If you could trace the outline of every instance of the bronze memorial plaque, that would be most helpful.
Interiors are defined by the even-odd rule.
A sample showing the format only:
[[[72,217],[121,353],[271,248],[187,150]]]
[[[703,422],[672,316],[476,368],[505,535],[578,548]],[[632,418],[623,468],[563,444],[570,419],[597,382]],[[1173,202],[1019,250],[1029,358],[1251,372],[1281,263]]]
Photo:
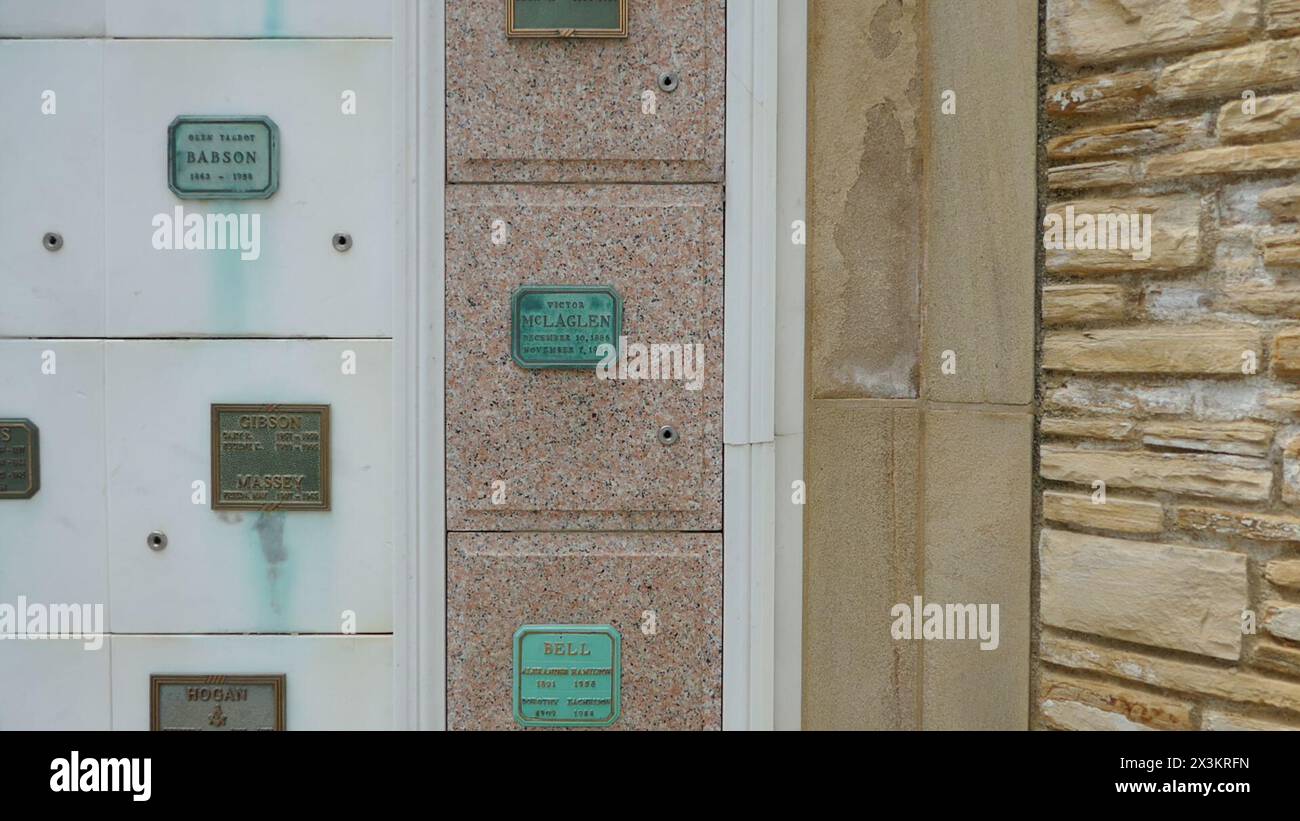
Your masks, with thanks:
[[[167,730],[202,731],[282,731],[286,729],[285,675],[155,675],[150,675],[150,729],[154,731]]]
[[[26,419],[0,419],[0,499],[26,499],[32,497],[39,489],[39,431],[31,421]]]
[[[265,511],[280,510],[330,510],[329,405],[303,404],[212,404],[211,409],[211,462],[212,510],[252,509]]]
[[[511,351],[513,360],[523,368],[593,369],[619,348],[622,323],[622,298],[612,286],[568,285],[541,285],[530,284],[516,288],[511,301]]]
[[[180,115],[168,127],[168,184],[177,197],[188,199],[264,199],[274,194],[278,187],[279,132],[275,123],[266,116],[224,116]]]
[[[576,38],[605,37],[625,39],[628,35],[628,0],[506,0],[507,37]]]
[[[564,727],[609,726],[618,721],[621,711],[621,633],[611,625],[548,624],[521,626],[514,635],[514,714],[516,722],[525,727],[550,726]]]

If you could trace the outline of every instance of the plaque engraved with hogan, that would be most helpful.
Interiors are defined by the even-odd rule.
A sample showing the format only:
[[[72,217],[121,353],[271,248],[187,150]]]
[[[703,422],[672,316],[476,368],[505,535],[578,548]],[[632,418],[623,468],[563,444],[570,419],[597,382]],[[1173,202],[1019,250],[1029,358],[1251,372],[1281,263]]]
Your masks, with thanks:
[[[624,38],[628,36],[628,0],[506,0],[508,37],[535,37],[550,38],[597,37]]]
[[[621,710],[621,634],[610,625],[523,625],[514,635],[514,713],[517,723],[526,727],[549,726],[565,727],[608,726],[618,720]]]
[[[622,299],[615,290],[608,286],[525,285],[515,291],[512,298],[511,353],[515,362],[523,368],[594,369],[604,358],[599,346],[609,344],[617,351],[622,325]]]
[[[285,731],[285,675],[150,675],[150,729],[154,731],[167,730],[208,731]]]
[[[0,499],[30,499],[39,489],[39,431],[31,421],[26,419],[0,419]]]
[[[177,117],[168,128],[168,184],[174,193],[182,199],[253,199],[270,197],[278,188],[278,162],[279,142],[278,127],[266,116],[215,116],[183,115]]]
[[[330,510],[330,410],[329,405],[212,404],[211,411],[212,510],[252,509],[265,511],[282,510]]]

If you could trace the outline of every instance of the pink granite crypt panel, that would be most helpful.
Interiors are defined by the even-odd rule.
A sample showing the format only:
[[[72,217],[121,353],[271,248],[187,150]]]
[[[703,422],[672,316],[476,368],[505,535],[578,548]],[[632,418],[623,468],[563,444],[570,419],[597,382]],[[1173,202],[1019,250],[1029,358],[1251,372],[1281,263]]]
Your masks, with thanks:
[[[514,729],[512,706],[512,637],[519,625],[555,623],[610,624],[622,634],[622,716],[610,729],[720,729],[721,723],[722,631],[722,538],[720,533],[585,534],[581,533],[451,533],[448,540],[447,706],[450,729]]]
[[[721,181],[723,173],[725,65],[725,0],[629,0],[629,36],[625,39],[509,39],[505,33],[505,0],[455,0],[446,7],[448,181],[573,181],[686,182]],[[667,93],[658,84],[664,73],[676,76],[677,89]]]
[[[446,471],[449,530],[651,529],[720,530],[722,489],[722,192],[718,185],[599,186],[545,185],[449,185],[446,206]],[[684,380],[601,380],[593,370],[528,370],[514,363],[510,352],[511,292],[525,284],[613,286],[623,298],[623,334],[629,343],[703,345],[704,365],[697,391]],[[657,439],[661,426],[678,429],[681,439],[668,447]]]

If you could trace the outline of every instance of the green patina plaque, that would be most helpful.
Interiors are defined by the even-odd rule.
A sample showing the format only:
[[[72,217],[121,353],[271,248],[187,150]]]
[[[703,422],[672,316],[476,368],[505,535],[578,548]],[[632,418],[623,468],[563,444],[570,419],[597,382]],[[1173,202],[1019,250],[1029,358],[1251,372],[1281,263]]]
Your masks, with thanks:
[[[211,412],[212,509],[301,510],[330,510],[329,405],[278,404],[212,404]]]
[[[266,116],[216,116],[180,115],[172,122],[168,130],[168,180],[170,189],[179,197],[186,199],[250,199],[271,197],[278,187],[279,134],[275,123]]]
[[[32,497],[39,489],[39,433],[37,427],[28,419],[0,419],[0,499],[26,499]]]
[[[524,625],[514,634],[514,715],[517,722],[525,727],[544,726],[571,727],[612,725],[621,713],[621,634],[609,625]]]
[[[507,33],[509,37],[626,37],[628,33],[628,0],[507,0]]]
[[[285,731],[285,675],[150,675],[150,728],[154,731],[175,730],[192,731]]]
[[[605,343],[618,347],[622,323],[622,299],[611,286],[526,285],[517,289],[512,296],[512,328],[511,349],[513,360],[523,368],[594,368],[603,358],[597,349]]]

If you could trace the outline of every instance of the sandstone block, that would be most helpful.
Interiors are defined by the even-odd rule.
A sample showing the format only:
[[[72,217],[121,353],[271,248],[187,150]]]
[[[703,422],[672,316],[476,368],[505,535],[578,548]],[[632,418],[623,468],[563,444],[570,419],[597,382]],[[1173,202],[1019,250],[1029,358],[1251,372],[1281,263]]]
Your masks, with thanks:
[[[1146,153],[1173,148],[1191,149],[1199,141],[1206,138],[1207,130],[1204,117],[1183,117],[1145,120],[1134,122],[1083,127],[1050,139],[1047,144],[1048,157],[1055,160],[1068,159],[1073,160],[1104,156]]]
[[[1300,589],[1300,560],[1274,560],[1267,563],[1264,570],[1266,579],[1271,583],[1276,586],[1294,589]]]
[[[1217,310],[1245,312],[1262,316],[1268,316],[1300,318],[1300,285],[1260,282],[1250,282],[1229,285],[1226,291],[1211,298],[1211,306]]]
[[[1241,649],[1241,612],[1248,602],[1245,555],[1158,543],[1132,541],[1046,529],[1040,538],[1041,618],[1046,625],[1225,659],[1238,659]]]
[[[1069,117],[1130,112],[1155,92],[1156,74],[1149,70],[1103,74],[1051,85],[1047,89],[1044,107],[1050,117]]]
[[[1262,243],[1262,255],[1265,264],[1271,266],[1295,266],[1300,265],[1300,233],[1282,235],[1265,238]]]
[[[1177,660],[1150,657],[1139,653],[1102,647],[1048,633],[1040,642],[1040,658],[1050,663],[1081,670],[1093,671],[1176,691],[1201,694],[1239,703],[1259,704],[1300,713],[1300,684],[1247,672],[1237,667],[1212,666]]]
[[[1040,447],[1040,473],[1044,479],[1091,486],[1094,481],[1101,480],[1110,488],[1133,488],[1252,502],[1267,502],[1270,496],[1273,474],[1266,460],[1209,454],[1199,455],[1081,449],[1045,444]]]
[[[1173,101],[1234,94],[1246,89],[1256,89],[1295,83],[1300,79],[1300,38],[1262,41],[1232,48],[1197,53],[1167,66],[1156,83],[1156,92],[1166,100]]]
[[[1297,726],[1215,710],[1207,710],[1202,714],[1201,729],[1215,731],[1293,731],[1300,730]]]
[[[1045,436],[1122,440],[1128,438],[1135,426],[1133,422],[1128,421],[1099,418],[1076,418],[1050,416],[1041,418],[1040,431]]]
[[[1300,541],[1300,518],[1281,514],[1273,514],[1194,506],[1179,506],[1175,515],[1177,526],[1190,531],[1200,531],[1261,541]]]
[[[1150,446],[1261,457],[1268,456],[1274,434],[1274,428],[1268,424],[1249,421],[1217,422],[1169,421],[1145,423],[1142,428],[1142,442]]]
[[[1147,182],[1203,175],[1290,171],[1300,169],[1300,139],[1274,143],[1226,146],[1152,157],[1145,164],[1144,178]]]
[[[1300,606],[1280,601],[1263,602],[1260,615],[1262,628],[1276,638],[1294,642],[1300,642]]]
[[[1272,189],[1263,193],[1259,198],[1259,204],[1273,215],[1276,219],[1291,220],[1300,219],[1300,185],[1289,185]]]
[[[1300,136],[1300,92],[1255,98],[1249,106],[1244,100],[1231,101],[1220,107],[1217,118],[1216,133],[1223,142],[1249,142],[1263,140],[1283,140]]]
[[[1260,334],[1256,329],[1237,326],[1174,326],[1154,325],[1135,328],[1093,330],[1080,332],[1058,331],[1046,333],[1043,344],[1042,367],[1047,370],[1099,373],[1149,373],[1243,375],[1244,353],[1253,352],[1257,358],[1261,350]]]
[[[1191,705],[1184,701],[1133,689],[1109,682],[1068,677],[1055,671],[1044,671],[1039,682],[1041,712],[1047,724],[1067,730],[1114,729],[1192,729]]]
[[[1300,329],[1288,329],[1277,332],[1272,341],[1270,355],[1274,373],[1280,376],[1287,377],[1300,376]]]
[[[1099,160],[1049,168],[1047,173],[1049,189],[1083,189],[1130,185],[1136,181],[1136,166],[1133,160]]]
[[[1056,491],[1046,491],[1043,495],[1043,516],[1046,520],[1074,526],[1131,533],[1146,534],[1159,533],[1163,527],[1163,508],[1159,503],[1119,498],[1109,494],[1104,504],[1094,504],[1091,494],[1075,494]]]
[[[1045,286],[1042,290],[1042,312],[1044,325],[1065,325],[1118,320],[1125,317],[1130,309],[1126,290],[1122,286],[1110,284],[1070,284]]]
[[[1128,0],[1123,3],[1097,2],[1093,0],[1049,0],[1046,21],[1046,48],[1048,59],[1068,65],[1111,62],[1165,53],[1213,47],[1242,41],[1248,38],[1258,19],[1260,0],[1219,0],[1213,3],[1194,0]]]
[[[1044,222],[1044,244],[1047,270],[1051,272],[1108,273],[1143,271],[1181,270],[1197,266],[1201,260],[1201,242],[1200,229],[1201,203],[1199,195],[1191,193],[1154,196],[1086,199],[1053,203],[1047,207]],[[1132,241],[1134,223],[1139,226],[1138,239],[1143,248],[1134,249]],[[1121,227],[1125,221],[1130,228],[1126,238]],[[1145,234],[1148,224],[1145,216],[1150,214],[1150,237]],[[1127,248],[1120,242],[1129,239]],[[1059,227],[1059,236],[1052,231]]]

